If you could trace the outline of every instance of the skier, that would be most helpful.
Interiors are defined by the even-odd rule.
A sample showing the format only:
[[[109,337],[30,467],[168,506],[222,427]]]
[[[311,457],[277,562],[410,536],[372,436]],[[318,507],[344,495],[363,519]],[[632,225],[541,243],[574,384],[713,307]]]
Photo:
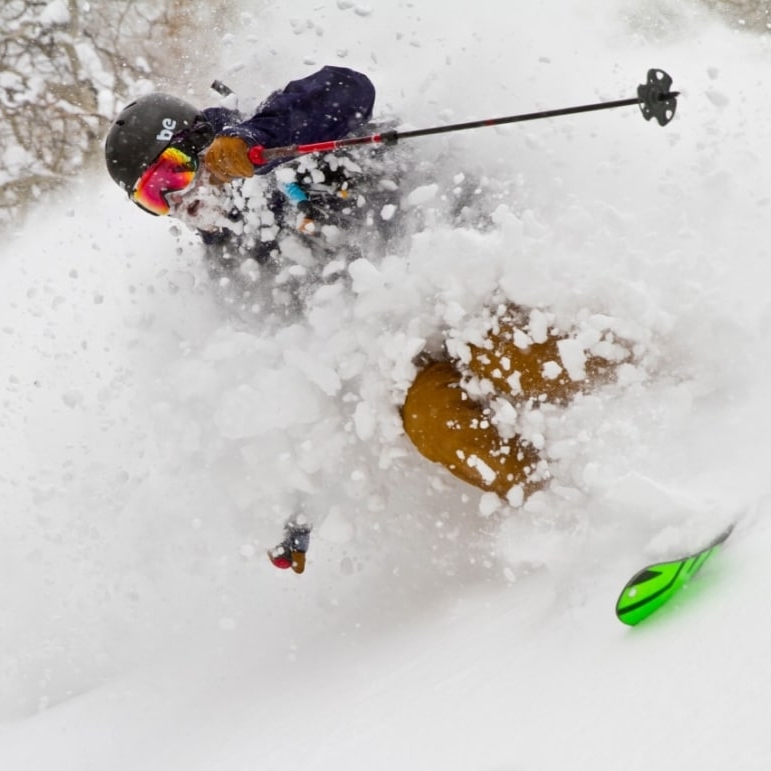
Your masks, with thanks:
[[[313,74],[292,82],[269,96],[249,118],[225,107],[198,108],[174,96],[158,92],[144,96],[129,104],[114,121],[105,140],[105,158],[109,174],[135,204],[151,214],[175,216],[198,230],[207,245],[242,247],[246,203],[231,190],[233,182],[273,171],[281,159],[255,167],[247,155],[253,146],[276,147],[339,139],[361,128],[371,118],[375,95],[373,84],[364,74],[346,68],[326,66]],[[267,207],[277,225],[294,217],[301,232],[314,232],[313,218],[320,215],[301,185],[289,181],[278,190],[270,189]],[[266,262],[277,246],[273,238],[252,240],[249,246],[256,261]]]
[[[208,245],[243,245],[245,211],[228,190],[241,180],[273,171],[281,160],[255,167],[247,156],[251,146],[277,147],[340,138],[361,129],[371,117],[375,90],[366,76],[345,68],[326,67],[273,93],[248,120],[235,111],[220,106],[201,110],[173,96],[154,93],[127,106],[112,125],[105,146],[108,171],[135,204],[154,215],[173,215],[197,228]],[[606,342],[576,356],[576,332],[560,331],[543,323],[544,314],[511,305],[498,307],[488,318],[488,334],[475,344],[455,346],[442,357],[424,361],[408,391],[401,412],[405,433],[421,454],[477,488],[495,493],[516,506],[548,483],[548,469],[538,444],[521,431],[501,430],[492,403],[500,398],[522,411],[546,404],[565,404],[579,392],[611,379],[618,364],[629,358],[629,349],[622,344]],[[286,524],[283,541],[268,554],[273,566],[303,573],[311,528],[291,518]],[[301,184],[279,183],[268,207],[279,222],[285,221],[287,203],[296,207],[301,232],[319,215]],[[274,248],[275,241],[251,243],[252,256],[261,263]]]

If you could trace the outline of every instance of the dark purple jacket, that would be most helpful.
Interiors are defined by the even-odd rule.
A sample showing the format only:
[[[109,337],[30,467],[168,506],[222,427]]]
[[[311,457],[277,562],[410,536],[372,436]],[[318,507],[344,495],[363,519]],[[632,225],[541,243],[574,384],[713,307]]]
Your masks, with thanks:
[[[203,113],[218,135],[242,137],[249,146],[259,145],[267,148],[340,139],[362,127],[371,118],[375,95],[374,86],[366,76],[347,68],[326,66],[317,72],[304,78],[290,82],[284,89],[274,92],[259,106],[253,116],[245,120],[237,111],[219,107],[206,108]],[[263,175],[282,161],[275,161],[257,168],[256,172]]]

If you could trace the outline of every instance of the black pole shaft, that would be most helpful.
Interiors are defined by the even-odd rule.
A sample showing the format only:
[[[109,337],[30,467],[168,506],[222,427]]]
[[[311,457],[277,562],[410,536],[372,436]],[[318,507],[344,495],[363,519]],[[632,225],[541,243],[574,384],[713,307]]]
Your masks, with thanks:
[[[639,104],[639,98],[628,99],[552,110],[542,111],[494,119],[488,119],[437,127],[395,133],[399,139],[423,136],[512,123],[528,121],[585,112],[595,111]]]

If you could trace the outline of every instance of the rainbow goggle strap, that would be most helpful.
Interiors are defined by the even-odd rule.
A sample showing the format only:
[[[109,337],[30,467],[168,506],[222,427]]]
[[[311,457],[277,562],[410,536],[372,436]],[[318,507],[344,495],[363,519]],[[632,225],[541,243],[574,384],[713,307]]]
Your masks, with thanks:
[[[167,194],[181,192],[194,182],[199,166],[198,157],[175,147],[167,147],[143,174],[130,194],[131,200],[149,213],[160,216],[168,214],[170,210]]]

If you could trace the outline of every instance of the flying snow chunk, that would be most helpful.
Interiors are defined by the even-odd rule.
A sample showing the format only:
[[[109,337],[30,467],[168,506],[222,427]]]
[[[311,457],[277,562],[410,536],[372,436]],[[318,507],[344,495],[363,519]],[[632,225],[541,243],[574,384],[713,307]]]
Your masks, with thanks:
[[[407,197],[406,202],[408,206],[419,206],[429,202],[435,198],[438,192],[438,184],[430,184],[428,185],[418,187],[411,192]]]
[[[314,423],[319,419],[320,406],[317,389],[312,384],[299,378],[289,376],[286,370],[270,371],[253,384],[242,384],[226,390],[221,396],[214,412],[213,422],[222,437],[238,439],[260,436],[270,431]]]
[[[302,372],[309,382],[314,383],[327,395],[334,395],[341,389],[341,379],[333,368],[319,361],[313,356],[305,352],[294,350],[288,350],[285,354],[285,361]]]
[[[374,264],[365,258],[361,258],[352,262],[349,266],[349,273],[353,281],[353,288],[354,292],[359,293],[365,292],[369,290],[381,287],[383,284],[383,276]]]
[[[62,400],[66,406],[72,409],[76,408],[84,402],[84,397],[83,393],[77,390],[70,390],[62,394]]]
[[[522,350],[529,348],[533,341],[531,337],[521,330],[519,329],[515,329],[513,337],[513,341],[516,347]]]
[[[355,529],[353,525],[342,513],[337,507],[332,507],[326,517],[322,520],[319,530],[319,536],[325,541],[329,541],[336,544],[343,544],[349,542],[355,534]]]
[[[489,517],[499,509],[501,504],[501,500],[496,493],[486,492],[481,497],[479,504],[479,512],[481,516],[486,518]]]
[[[561,360],[563,365],[571,379],[575,381],[584,379],[585,375],[585,354],[582,346],[578,341],[571,339],[559,340],[557,344]]]
[[[524,491],[521,485],[515,485],[507,492],[506,497],[507,501],[512,507],[517,508],[523,504],[524,500]]]
[[[730,102],[729,97],[724,93],[716,90],[710,89],[705,94],[707,98],[715,107],[724,108],[728,106]]]
[[[496,480],[496,472],[486,464],[482,459],[475,455],[470,455],[466,461],[467,465],[477,471],[479,474],[487,484],[491,484]]]
[[[529,316],[529,333],[535,343],[542,343],[546,341],[548,337],[548,318],[543,312],[537,309],[533,309]]]
[[[364,402],[359,402],[354,412],[353,419],[355,429],[357,437],[363,441],[369,440],[374,436],[376,428],[376,417],[370,405]]]

